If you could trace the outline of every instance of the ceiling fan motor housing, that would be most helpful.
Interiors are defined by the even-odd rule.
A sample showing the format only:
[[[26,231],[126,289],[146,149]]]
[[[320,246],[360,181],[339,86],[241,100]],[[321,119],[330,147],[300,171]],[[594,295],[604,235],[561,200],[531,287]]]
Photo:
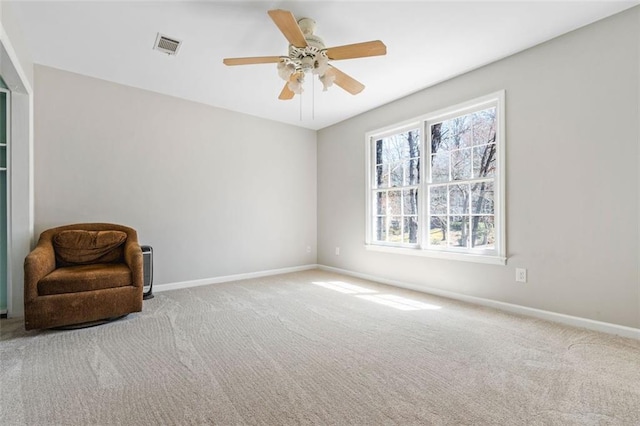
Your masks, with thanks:
[[[310,34],[313,34],[315,31],[317,26],[316,21],[310,18],[304,17],[297,21],[298,25],[305,36],[305,37]]]
[[[289,45],[289,60],[296,64],[296,71],[305,73],[311,71],[315,74],[323,75],[328,66],[328,58],[326,54],[326,49],[322,38],[314,34],[316,27],[316,21],[310,18],[302,18],[297,21],[308,45],[304,47],[297,47],[293,45]]]
[[[314,34],[317,26],[316,21],[310,18],[302,18],[297,22],[309,46],[314,47],[319,50],[324,50],[325,48],[324,41],[318,36]]]

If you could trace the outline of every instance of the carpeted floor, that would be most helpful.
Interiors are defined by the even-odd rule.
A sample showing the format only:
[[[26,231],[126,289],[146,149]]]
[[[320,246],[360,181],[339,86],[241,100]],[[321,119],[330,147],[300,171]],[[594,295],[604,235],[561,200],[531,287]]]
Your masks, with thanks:
[[[640,341],[577,329],[320,271],[312,271],[159,293],[144,304],[143,312],[109,324],[81,330],[25,332],[20,321],[4,319],[0,324],[1,425],[115,425],[230,424],[285,425],[295,424],[506,425],[640,425]]]

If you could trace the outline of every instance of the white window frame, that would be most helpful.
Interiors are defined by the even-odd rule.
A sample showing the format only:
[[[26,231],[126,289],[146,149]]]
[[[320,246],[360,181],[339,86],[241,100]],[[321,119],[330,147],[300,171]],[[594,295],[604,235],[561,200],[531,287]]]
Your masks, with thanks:
[[[502,265],[506,265],[505,169],[505,91],[501,90],[472,100],[426,114],[410,120],[366,133],[365,141],[366,145],[366,228],[365,249],[373,251],[410,255]],[[493,179],[495,188],[494,199],[495,250],[488,250],[429,246],[427,238],[428,232],[428,201],[426,195],[430,177],[431,134],[429,125],[457,116],[488,108],[492,106],[496,106],[496,172]],[[374,223],[373,218],[375,210],[374,200],[372,196],[375,186],[373,169],[375,152],[374,143],[381,138],[412,129],[418,127],[422,133],[420,149],[420,181],[418,189],[418,195],[420,202],[418,214],[418,244],[401,244],[376,241],[374,237]]]

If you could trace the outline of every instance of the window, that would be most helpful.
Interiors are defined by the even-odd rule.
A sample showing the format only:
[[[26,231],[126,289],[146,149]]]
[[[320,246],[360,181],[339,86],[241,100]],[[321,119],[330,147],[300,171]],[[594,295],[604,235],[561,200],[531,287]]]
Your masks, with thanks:
[[[505,260],[503,196],[504,190],[503,140],[504,136],[504,91],[444,110],[429,114],[400,126],[369,133],[367,137],[368,164],[367,213],[367,248],[375,250],[504,264]]]
[[[418,190],[420,166],[420,130],[416,127],[376,139],[374,159],[375,167],[374,173],[375,177],[373,195],[375,201],[374,240],[378,242],[384,242],[414,245],[418,242]]]

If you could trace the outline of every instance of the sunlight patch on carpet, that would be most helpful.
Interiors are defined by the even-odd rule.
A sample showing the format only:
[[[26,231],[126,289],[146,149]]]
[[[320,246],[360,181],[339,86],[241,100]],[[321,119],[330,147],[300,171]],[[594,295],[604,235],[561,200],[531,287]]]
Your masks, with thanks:
[[[359,286],[347,283],[340,281],[331,281],[329,282],[312,282],[312,284],[316,285],[342,293],[347,294],[362,294],[377,293],[377,291],[369,289]]]
[[[318,286],[345,294],[353,295],[361,299],[373,302],[397,309],[406,311],[425,310],[437,310],[442,308],[439,306],[425,303],[415,300],[390,294],[377,294],[378,291],[359,286],[341,281],[317,281],[311,283]]]
[[[406,298],[389,294],[383,294],[381,295],[357,295],[356,297],[405,311],[426,310],[437,310],[442,308],[440,306],[429,304]]]

